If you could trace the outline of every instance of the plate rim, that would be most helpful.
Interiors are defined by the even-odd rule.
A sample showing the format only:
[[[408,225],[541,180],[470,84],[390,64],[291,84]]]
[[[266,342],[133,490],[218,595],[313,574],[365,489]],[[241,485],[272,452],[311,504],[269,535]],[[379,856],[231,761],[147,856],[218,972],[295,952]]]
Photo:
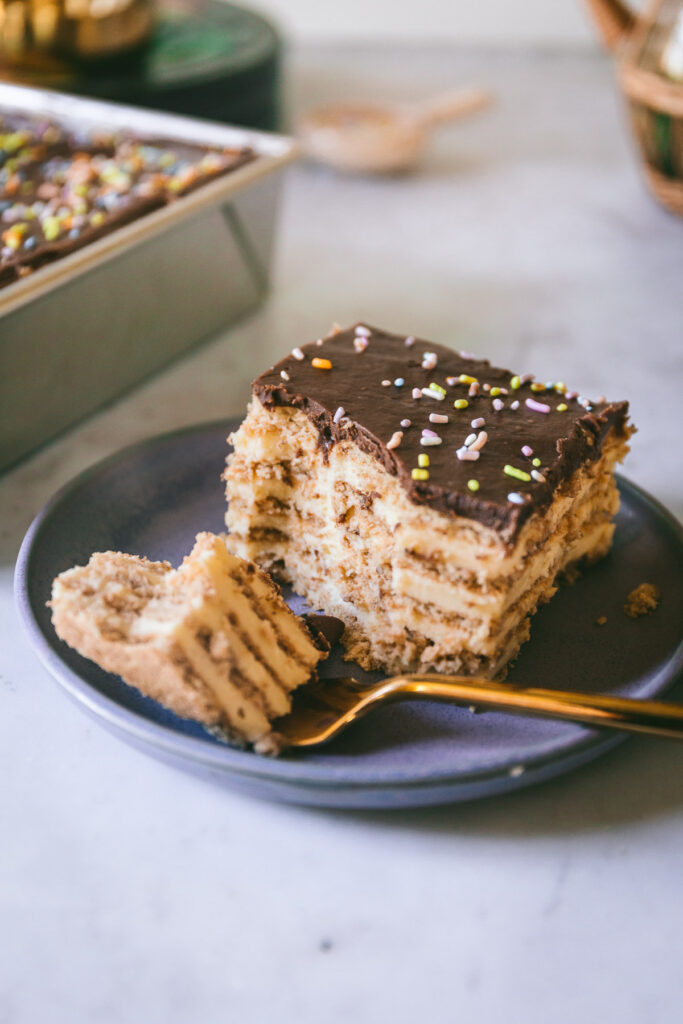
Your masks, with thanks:
[[[315,791],[336,790],[365,793],[393,790],[413,792],[447,786],[469,788],[476,784],[505,778],[520,760],[512,756],[490,769],[459,770],[430,768],[423,775],[413,767],[405,777],[395,773],[384,777],[382,769],[372,768],[368,778],[346,776],[346,764],[326,765],[321,779],[320,768],[298,753],[291,758],[271,758],[183,733],[123,705],[103,693],[67,665],[50,644],[33,612],[29,576],[34,547],[44,524],[51,519],[60,504],[72,497],[88,480],[154,448],[186,436],[223,431],[226,436],[242,422],[240,416],[214,419],[164,432],[130,444],[90,464],[59,488],[34,517],[21,543],[14,572],[14,596],[22,624],[41,664],[72,700],[107,729],[136,745],[203,767],[255,781],[271,782],[284,787],[304,786]],[[555,742],[551,752],[541,752],[524,761],[524,780],[530,784],[551,765],[559,774],[565,761],[582,763],[629,739],[629,733],[612,733],[578,726],[579,734]],[[683,551],[683,524],[652,495],[620,474],[616,474],[618,486],[643,501],[654,515],[665,520]],[[650,698],[663,693],[675,683],[683,668],[683,638],[645,695]]]

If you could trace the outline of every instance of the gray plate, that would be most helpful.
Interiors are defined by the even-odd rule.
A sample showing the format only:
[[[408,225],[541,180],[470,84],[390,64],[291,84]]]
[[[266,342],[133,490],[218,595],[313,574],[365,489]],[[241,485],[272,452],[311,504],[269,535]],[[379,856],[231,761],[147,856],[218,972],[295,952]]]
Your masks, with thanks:
[[[183,720],[71,650],[56,637],[46,605],[53,576],[75,564],[84,564],[93,551],[114,549],[178,563],[191,548],[196,531],[223,529],[224,503],[220,477],[226,452],[225,438],[238,421],[225,421],[165,435],[124,450],[86,471],[60,491],[37,517],[26,535],[18,560],[15,583],[19,610],[39,658],[69,695],[110,730],[145,751],[262,797],[321,806],[393,808],[434,804],[483,797],[547,779],[587,761],[621,741],[623,737],[564,723],[493,713],[474,715],[466,709],[425,702],[386,706],[372,714],[326,747],[273,760],[223,745],[195,723]],[[683,531],[667,511],[640,489],[621,478],[622,503],[612,553],[572,587],[565,587],[535,616],[530,639],[508,679],[517,683],[599,691],[644,698],[656,696],[672,683],[683,664],[680,623],[683,582]],[[653,615],[631,621],[622,610],[627,593],[642,581],[654,582],[663,592],[662,604]],[[368,676],[334,652],[321,674]],[[294,594],[289,601],[298,612],[305,606]],[[602,614],[608,617],[604,628],[594,624]]]

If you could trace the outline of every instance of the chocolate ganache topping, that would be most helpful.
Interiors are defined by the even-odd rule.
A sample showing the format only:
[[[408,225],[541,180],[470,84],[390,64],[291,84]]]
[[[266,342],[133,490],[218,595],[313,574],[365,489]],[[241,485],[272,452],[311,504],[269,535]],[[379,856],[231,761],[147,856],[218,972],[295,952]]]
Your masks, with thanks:
[[[43,265],[84,246],[119,227],[169,203],[221,175],[230,172],[255,157],[251,150],[236,148],[209,148],[177,141],[136,137],[121,131],[115,133],[68,127],[49,120],[0,111],[0,287],[6,286]]]
[[[254,381],[254,394],[265,407],[284,406],[302,410],[316,428],[323,451],[342,441],[350,441],[379,461],[390,474],[397,477],[414,503],[428,505],[441,512],[473,519],[497,531],[507,543],[512,543],[531,514],[548,507],[558,486],[582,464],[600,457],[603,440],[609,431],[627,438],[628,402],[591,401],[569,390],[563,382],[538,382],[528,375],[522,377],[474,356],[416,338],[401,336],[359,324],[297,349]]]

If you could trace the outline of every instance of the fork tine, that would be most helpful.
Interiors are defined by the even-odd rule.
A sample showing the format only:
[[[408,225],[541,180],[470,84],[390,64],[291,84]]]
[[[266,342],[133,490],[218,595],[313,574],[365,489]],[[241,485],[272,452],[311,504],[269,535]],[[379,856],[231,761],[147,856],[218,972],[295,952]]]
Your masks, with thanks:
[[[377,684],[365,686],[351,677],[340,677],[332,679],[318,680],[301,688],[294,694],[292,711],[274,722],[272,727],[286,746],[303,746],[316,745],[328,739],[347,726],[364,707],[367,699],[377,688]]]

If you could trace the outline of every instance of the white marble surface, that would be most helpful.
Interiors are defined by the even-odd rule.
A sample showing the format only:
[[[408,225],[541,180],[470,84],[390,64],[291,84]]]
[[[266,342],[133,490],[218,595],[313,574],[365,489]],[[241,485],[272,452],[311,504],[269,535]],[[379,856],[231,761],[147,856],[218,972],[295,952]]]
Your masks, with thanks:
[[[331,322],[361,318],[489,354],[507,364],[579,383],[584,391],[632,398],[638,433],[626,473],[681,515],[680,430],[683,225],[657,207],[642,189],[607,62],[585,56],[365,50],[294,53],[291,102],[332,95],[417,95],[474,78],[500,89],[498,110],[442,135],[419,177],[383,182],[344,180],[301,166],[289,181],[281,227],[276,287],[268,308],[51,445],[0,480],[0,1018],[1,1024],[173,1024],[218,1022],[477,1021],[481,1024],[574,1024],[579,1020],[626,1024],[667,1024],[679,1018],[683,989],[680,967],[683,818],[683,748],[664,741],[633,740],[591,766],[534,790],[475,804],[395,814],[328,813],[260,803],[208,784],[145,757],[102,731],[65,698],[36,661],[18,624],[10,591],[13,563],[23,532],[44,501],[77,471],[124,445],[169,428],[241,411],[251,373],[292,344],[321,333]]]

